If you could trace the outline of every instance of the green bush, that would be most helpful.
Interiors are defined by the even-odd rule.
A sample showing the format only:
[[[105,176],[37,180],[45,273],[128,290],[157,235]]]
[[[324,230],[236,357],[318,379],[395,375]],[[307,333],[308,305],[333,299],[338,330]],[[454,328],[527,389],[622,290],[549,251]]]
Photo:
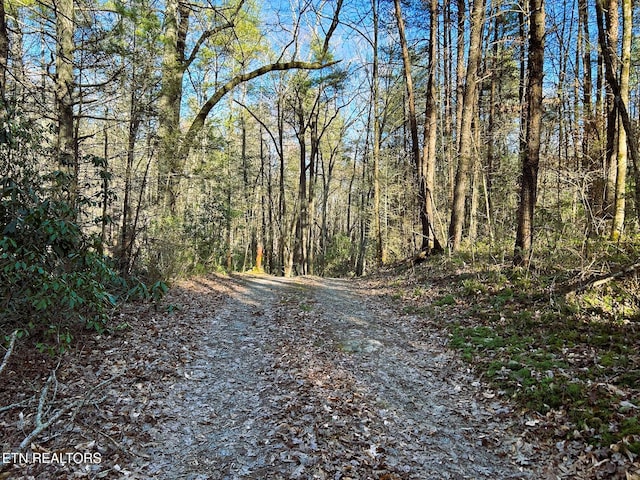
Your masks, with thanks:
[[[328,276],[335,276],[339,277],[349,275],[353,269],[353,263],[352,259],[357,255],[357,245],[347,236],[342,234],[338,234],[331,238],[325,255],[319,257],[320,263],[319,267],[322,269],[322,274]]]
[[[0,287],[4,301],[1,307],[3,325],[25,331],[42,333],[54,339],[54,343],[63,349],[71,338],[70,331],[79,323],[101,332],[111,309],[116,305],[116,297],[108,291],[122,281],[96,247],[96,239],[83,233],[74,219],[75,213],[67,202],[47,196],[41,187],[42,183],[33,183],[31,178],[16,179],[4,177],[0,189],[0,223],[2,230],[0,240]]]
[[[90,206],[90,200],[75,195],[71,204],[66,186],[70,183],[63,172],[44,175],[37,172],[36,158],[42,153],[33,149],[30,153],[23,145],[18,152],[10,143],[0,144],[0,299],[0,333],[7,334],[17,329],[21,335],[32,334],[39,348],[54,352],[66,349],[75,332],[84,327],[101,333],[119,300],[132,297],[156,299],[167,289],[164,284],[149,288],[137,280],[129,281],[122,278],[110,259],[103,255],[99,237],[85,233],[77,221],[80,209]]]

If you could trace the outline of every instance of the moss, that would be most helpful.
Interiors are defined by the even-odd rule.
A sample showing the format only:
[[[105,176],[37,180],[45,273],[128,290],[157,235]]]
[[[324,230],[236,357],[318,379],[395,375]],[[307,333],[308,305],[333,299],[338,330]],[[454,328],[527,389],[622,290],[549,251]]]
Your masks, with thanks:
[[[456,304],[456,300],[454,296],[450,294],[448,294],[433,302],[433,305],[438,306],[443,306],[452,305]]]
[[[625,419],[621,424],[620,429],[620,435],[623,437],[633,435],[640,435],[640,419],[638,416],[634,416]]]
[[[568,398],[572,401],[577,402],[585,397],[585,388],[583,384],[579,382],[572,382],[566,385],[566,394]]]
[[[607,242],[587,245],[575,244],[565,249],[555,249],[554,257],[528,270],[513,268],[504,264],[504,256],[496,255],[482,259],[478,250],[473,263],[460,264],[466,256],[457,255],[437,266],[431,266],[427,278],[440,291],[429,315],[435,319],[446,314],[436,307],[455,304],[456,322],[444,321],[450,333],[450,345],[498,390],[504,391],[523,407],[544,413],[556,409],[566,413],[571,426],[566,433],[570,436],[575,431],[588,430],[585,434],[594,445],[604,446],[624,440],[630,445],[638,441],[637,420],[628,420],[637,410],[619,411],[620,401],[628,400],[637,405],[640,382],[640,303],[637,299],[640,286],[637,280],[628,278],[599,289],[575,294],[569,298],[552,293],[563,283],[571,284],[577,271],[583,268],[584,262],[594,260],[603,271],[614,271],[637,258],[640,246],[619,245],[606,249]],[[501,265],[495,264],[495,258],[502,258]]]
[[[627,444],[627,447],[628,451],[635,455],[640,455],[640,440],[638,441],[632,441]]]
[[[630,370],[622,373],[618,376],[617,381],[619,385],[633,388],[637,388],[640,384],[640,370]]]
[[[308,304],[304,303],[300,303],[299,305],[300,309],[304,312],[309,312],[312,310],[312,306]]]
[[[526,368],[522,368],[518,370],[515,373],[516,378],[520,380],[521,381],[527,381],[531,379],[532,377],[532,373],[530,369]]]
[[[505,364],[501,361],[492,361],[487,367],[486,371],[489,378],[494,378],[497,374],[497,373],[502,371],[505,366]]]
[[[492,300],[492,304],[494,308],[499,310],[503,308],[505,304],[513,299],[514,295],[512,288],[505,288],[495,295]]]
[[[484,294],[488,292],[488,287],[482,282],[478,279],[466,279],[462,281],[462,288],[464,296],[474,296],[480,294]]]

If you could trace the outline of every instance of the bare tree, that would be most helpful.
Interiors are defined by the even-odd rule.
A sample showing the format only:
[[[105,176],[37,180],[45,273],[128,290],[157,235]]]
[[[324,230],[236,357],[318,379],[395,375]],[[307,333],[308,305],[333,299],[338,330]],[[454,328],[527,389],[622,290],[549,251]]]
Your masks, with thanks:
[[[526,137],[525,148],[522,154],[522,170],[517,232],[515,245],[514,260],[514,265],[528,266],[531,259],[533,243],[534,227],[534,212],[537,196],[537,186],[541,136],[543,107],[542,102],[543,96],[544,56],[545,16],[544,0],[529,0],[530,14],[528,75],[528,82],[526,94],[527,108]]]
[[[160,172],[160,187],[163,194],[165,205],[171,212],[175,212],[181,175],[183,175],[184,165],[195,139],[204,126],[206,119],[213,108],[231,91],[238,86],[271,72],[298,69],[319,70],[335,63],[326,60],[330,39],[337,26],[343,0],[339,0],[335,6],[333,20],[324,40],[323,54],[319,60],[311,62],[297,60],[283,61],[282,57],[275,62],[266,64],[252,70],[234,75],[214,91],[201,106],[184,134],[180,131],[180,109],[182,98],[182,81],[188,69],[197,57],[199,50],[209,38],[234,27],[235,18],[239,15],[245,0],[239,0],[228,17],[220,14],[220,23],[213,28],[202,32],[188,56],[186,50],[191,5],[179,0],[169,0],[166,6],[165,23],[162,89],[159,102]]]
[[[482,32],[485,16],[485,0],[474,0],[472,11],[469,50],[462,102],[463,102],[459,133],[459,160],[455,178],[453,202],[449,230],[448,246],[452,252],[460,249],[465,213],[465,204],[467,189],[472,163],[471,155],[472,143],[472,124],[477,106],[477,98],[478,66],[482,49]]]

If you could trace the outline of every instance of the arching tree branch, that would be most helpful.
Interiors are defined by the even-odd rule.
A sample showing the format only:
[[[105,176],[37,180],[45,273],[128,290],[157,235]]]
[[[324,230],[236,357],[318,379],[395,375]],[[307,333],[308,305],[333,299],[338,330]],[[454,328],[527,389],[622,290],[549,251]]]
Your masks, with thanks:
[[[596,3],[597,14],[598,36],[605,65],[605,76],[614,96],[614,101],[621,117],[622,125],[626,132],[629,145],[629,151],[636,171],[640,170],[640,153],[636,136],[631,124],[631,120],[628,111],[628,109],[622,97],[620,86],[615,74],[609,46],[605,34],[605,29],[603,23],[603,8],[601,0],[597,0]]]
[[[204,126],[207,117],[211,111],[222,99],[226,94],[239,85],[271,72],[298,69],[315,70],[324,69],[339,62],[332,62],[326,63],[316,62],[291,61],[289,62],[279,62],[266,65],[249,72],[235,76],[220,88],[203,104],[198,113],[193,120],[184,138],[182,146],[178,158],[185,159],[189,153],[195,138]]]

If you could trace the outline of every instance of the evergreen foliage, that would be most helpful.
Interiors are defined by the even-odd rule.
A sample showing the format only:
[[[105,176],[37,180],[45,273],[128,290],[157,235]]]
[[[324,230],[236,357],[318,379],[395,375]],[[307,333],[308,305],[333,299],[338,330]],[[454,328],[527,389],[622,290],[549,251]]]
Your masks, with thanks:
[[[157,297],[166,291],[166,286],[160,282],[150,288],[136,279],[125,279],[116,270],[111,259],[102,253],[103,247],[97,233],[87,233],[79,221],[83,208],[91,206],[93,199],[75,196],[73,205],[67,198],[68,175],[58,171],[48,174],[39,173],[38,159],[47,152],[39,148],[38,135],[17,124],[0,149],[0,294],[3,300],[0,306],[0,327],[5,334],[17,329],[21,335],[34,334],[38,347],[52,352],[64,350],[72,340],[75,331],[84,327],[101,333],[108,325],[109,316],[122,298]]]

